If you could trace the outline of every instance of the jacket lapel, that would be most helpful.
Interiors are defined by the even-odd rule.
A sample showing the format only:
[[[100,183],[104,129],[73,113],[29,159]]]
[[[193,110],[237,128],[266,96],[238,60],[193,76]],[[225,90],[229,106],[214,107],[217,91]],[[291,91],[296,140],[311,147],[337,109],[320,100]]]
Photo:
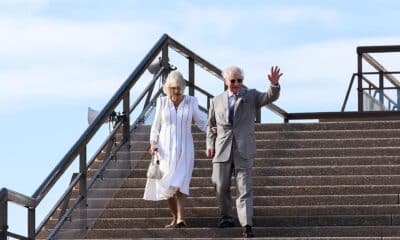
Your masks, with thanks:
[[[229,112],[228,95],[228,91],[225,91],[223,95],[222,96],[222,106],[224,106],[224,114],[226,122],[229,123]]]
[[[235,120],[236,118],[237,109],[241,103],[245,98],[246,92],[246,90],[242,89],[241,89],[239,93],[238,98],[235,103],[234,110]]]

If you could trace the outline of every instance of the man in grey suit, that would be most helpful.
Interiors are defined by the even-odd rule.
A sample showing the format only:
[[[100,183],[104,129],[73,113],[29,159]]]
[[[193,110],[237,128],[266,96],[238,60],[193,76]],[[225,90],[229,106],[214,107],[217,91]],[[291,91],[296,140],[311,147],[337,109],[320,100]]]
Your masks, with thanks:
[[[209,129],[207,133],[207,148],[206,152],[208,159],[213,157],[213,161],[212,181],[215,187],[220,209],[221,220],[218,226],[222,228],[234,226],[231,192],[230,189],[232,172],[234,174],[237,186],[237,191],[236,204],[238,219],[243,229],[243,237],[255,237],[252,231],[253,219],[252,167],[256,153],[255,133],[254,128],[256,111],[261,107],[274,101],[279,97],[280,89],[279,80],[282,75],[278,67],[272,67],[268,78],[271,84],[267,92],[260,92],[254,89],[248,89],[242,88],[244,76],[243,72],[238,66],[233,66],[228,68],[223,72],[223,76],[227,90],[213,99],[210,105],[208,120],[209,124]]]

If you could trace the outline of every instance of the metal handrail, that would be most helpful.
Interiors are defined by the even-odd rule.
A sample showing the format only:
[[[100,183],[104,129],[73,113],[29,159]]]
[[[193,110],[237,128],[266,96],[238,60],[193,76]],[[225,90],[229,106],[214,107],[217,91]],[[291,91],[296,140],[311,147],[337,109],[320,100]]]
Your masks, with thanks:
[[[218,78],[222,80],[223,80],[222,75],[222,71],[217,67],[201,57],[186,47],[175,40],[169,36],[168,41],[168,45],[176,51],[186,57],[195,61],[195,63]]]
[[[38,232],[40,232],[45,225],[53,214],[54,214],[63,201],[65,201],[65,197],[72,192],[72,191],[74,187],[78,182],[82,175],[81,173],[77,173],[75,177],[71,181],[69,186],[64,193],[42,221],[36,229],[35,231]],[[64,215],[63,214],[63,211],[61,211],[60,216]]]
[[[140,103],[146,94],[148,94],[149,90],[154,86],[158,79],[161,75],[166,69],[163,67],[162,66],[158,72],[157,72],[153,78],[153,80],[148,84],[144,90],[138,97],[136,101],[132,105],[130,108],[129,112],[132,113],[134,110]]]
[[[351,78],[347,91],[345,97],[341,110],[341,112],[344,112],[345,108],[347,104],[347,103],[350,93],[355,77],[356,75],[357,77],[357,73],[354,73]]]
[[[114,154],[124,145],[122,144],[120,144],[117,148],[113,150],[113,154],[110,154],[105,160],[101,167],[97,170],[88,184],[87,188],[89,188],[94,184],[96,180],[104,171],[108,164],[112,159]]]
[[[330,120],[355,119],[366,119],[370,118],[379,119],[400,119],[400,112],[396,111],[370,111],[364,112],[352,111],[347,112],[318,112],[296,113],[287,113],[287,120],[313,120],[311,119],[323,120],[332,119]]]
[[[36,207],[36,200],[30,197],[14,191],[10,189],[4,188],[3,188],[0,195],[0,202],[9,201],[11,201],[19,205],[26,207]]]
[[[101,153],[104,148],[109,144],[113,137],[114,139],[115,137],[115,136],[122,124],[122,122],[117,122],[113,129],[110,133],[106,139],[101,145],[100,147],[95,153],[91,159],[88,163],[88,169],[92,165]]]
[[[379,72],[381,73],[385,72],[385,76],[387,80],[395,86],[400,87],[400,83],[399,80],[390,73],[388,73],[389,71],[374,58],[370,55],[367,53],[363,53],[362,56],[363,60],[364,59],[373,67]]]
[[[394,89],[400,89],[397,87],[387,87],[381,88],[377,86],[364,76],[362,76],[362,79],[369,84],[370,87],[368,88],[359,88],[362,90],[370,90],[374,89],[377,90]],[[395,106],[396,102],[390,98],[387,94],[383,93],[383,97],[390,103],[394,104]],[[376,95],[372,96],[375,97],[375,96]],[[372,89],[371,87],[372,85]]]
[[[359,91],[366,90],[377,89],[375,90],[395,89],[399,89],[399,87],[385,87],[381,88],[377,86],[367,78],[364,75],[391,74],[400,74],[400,71],[392,71],[388,72],[362,72],[361,75],[361,79],[368,84],[373,87],[363,88],[362,87],[358,88]],[[358,73],[353,73],[347,89],[344,101],[341,108],[341,112],[344,112],[351,90],[355,77],[359,75]],[[384,93],[383,93],[383,97],[390,103],[394,105],[398,104],[386,94]]]
[[[65,214],[64,216],[60,217],[61,219],[56,225],[53,230],[49,235],[47,239],[53,239],[55,235],[56,235],[63,225],[64,223],[72,213],[72,212],[84,198],[83,196],[79,195],[71,207]]]

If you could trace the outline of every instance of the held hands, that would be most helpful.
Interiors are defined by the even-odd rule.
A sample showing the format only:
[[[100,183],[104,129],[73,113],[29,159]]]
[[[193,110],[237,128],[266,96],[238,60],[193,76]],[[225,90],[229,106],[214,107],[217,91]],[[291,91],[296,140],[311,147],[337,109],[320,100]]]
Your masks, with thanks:
[[[279,84],[279,80],[280,78],[283,74],[284,73],[280,73],[280,68],[277,66],[273,66],[272,68],[271,66],[271,71],[269,75],[268,73],[268,78],[270,81],[272,85],[277,85]]]
[[[205,151],[207,158],[213,158],[215,154],[215,150],[213,148],[209,148]],[[210,131],[214,134],[217,134],[217,127],[210,127]]]
[[[158,152],[157,144],[153,141],[151,141],[150,144],[150,150],[149,151],[151,155],[154,155],[157,150]]]
[[[207,158],[211,158],[214,157],[215,153],[215,150],[210,148],[206,150],[206,154]]]
[[[215,134],[217,133],[217,127],[210,127],[211,132]]]

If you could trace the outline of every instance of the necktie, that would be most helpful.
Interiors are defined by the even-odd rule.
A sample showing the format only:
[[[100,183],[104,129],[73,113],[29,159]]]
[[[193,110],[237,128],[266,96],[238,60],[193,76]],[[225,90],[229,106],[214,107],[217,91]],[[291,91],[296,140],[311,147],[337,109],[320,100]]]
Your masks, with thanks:
[[[229,121],[231,125],[233,125],[234,115],[234,107],[236,100],[236,95],[232,95],[230,96],[229,107]]]

